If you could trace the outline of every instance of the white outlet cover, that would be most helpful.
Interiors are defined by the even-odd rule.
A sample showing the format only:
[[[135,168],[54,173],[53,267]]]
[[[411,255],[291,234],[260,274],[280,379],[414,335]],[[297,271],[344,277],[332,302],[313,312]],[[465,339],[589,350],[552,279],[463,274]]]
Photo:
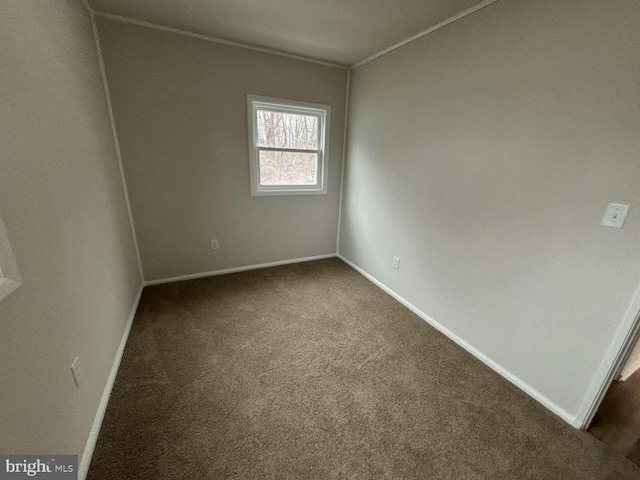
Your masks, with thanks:
[[[218,239],[212,239],[211,242],[211,248],[212,250],[216,250],[219,249],[219,243]]]
[[[393,258],[392,267],[395,269],[399,269],[400,259],[399,257],[395,256]]]
[[[613,228],[622,228],[628,213],[630,206],[625,204],[610,203],[607,207],[601,222],[601,225]]]
[[[77,387],[81,386],[80,385],[81,380],[84,374],[83,370],[80,364],[79,357],[75,357],[75,358],[70,368],[73,376],[74,381]]]

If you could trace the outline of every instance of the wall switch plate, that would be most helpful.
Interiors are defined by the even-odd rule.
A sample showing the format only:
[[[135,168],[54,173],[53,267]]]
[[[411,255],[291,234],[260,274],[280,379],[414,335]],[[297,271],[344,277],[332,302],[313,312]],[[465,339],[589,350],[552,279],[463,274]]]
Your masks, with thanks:
[[[81,386],[80,385],[81,380],[84,375],[83,369],[82,368],[78,357],[75,357],[75,358],[70,368],[73,376],[74,381],[77,387]]]
[[[399,269],[400,262],[400,258],[394,255],[392,263],[392,267],[395,269]]]
[[[219,243],[218,239],[212,239],[211,242],[211,248],[212,250],[216,250],[219,249]]]
[[[609,203],[606,209],[602,220],[600,225],[615,228],[622,228],[628,213],[630,206],[625,204]]]

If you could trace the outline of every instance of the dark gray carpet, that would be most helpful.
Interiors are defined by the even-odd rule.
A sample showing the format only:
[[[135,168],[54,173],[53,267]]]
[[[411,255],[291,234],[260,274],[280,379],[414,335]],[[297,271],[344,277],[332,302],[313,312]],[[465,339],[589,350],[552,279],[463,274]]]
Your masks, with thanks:
[[[128,342],[89,473],[89,479],[304,479],[348,478],[353,479],[638,479],[640,468],[587,433],[574,430],[336,258],[332,259],[146,288]]]

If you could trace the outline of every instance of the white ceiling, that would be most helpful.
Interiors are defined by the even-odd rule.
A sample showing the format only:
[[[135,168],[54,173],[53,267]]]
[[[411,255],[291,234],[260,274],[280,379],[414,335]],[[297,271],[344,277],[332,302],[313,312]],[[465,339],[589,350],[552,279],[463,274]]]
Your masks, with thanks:
[[[352,65],[481,2],[481,0],[90,0],[91,6],[98,11],[110,13],[192,32],[345,65]]]

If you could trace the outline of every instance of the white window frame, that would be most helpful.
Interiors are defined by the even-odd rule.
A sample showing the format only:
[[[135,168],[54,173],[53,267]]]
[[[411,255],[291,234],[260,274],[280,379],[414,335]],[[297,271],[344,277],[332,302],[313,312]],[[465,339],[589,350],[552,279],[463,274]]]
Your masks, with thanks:
[[[21,278],[16,263],[1,216],[0,219],[0,302],[8,296],[21,285]]]
[[[247,99],[248,132],[251,196],[311,195],[327,193],[328,166],[329,156],[328,151],[330,126],[331,106],[255,95],[254,95],[248,94]],[[260,109],[300,115],[316,116],[318,120],[318,150],[313,150],[263,147],[257,146],[257,113]],[[311,153],[317,153],[318,157],[317,174],[317,183],[313,185],[261,185],[259,171],[259,150]]]

